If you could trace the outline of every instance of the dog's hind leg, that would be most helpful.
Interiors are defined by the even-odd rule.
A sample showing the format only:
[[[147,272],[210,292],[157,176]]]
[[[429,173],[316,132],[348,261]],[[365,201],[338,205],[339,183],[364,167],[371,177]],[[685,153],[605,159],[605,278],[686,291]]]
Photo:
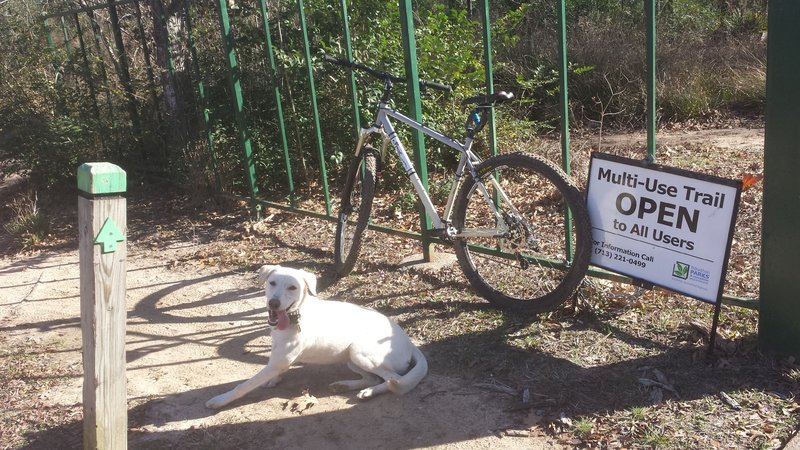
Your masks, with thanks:
[[[379,367],[373,367],[369,371],[384,380],[384,382],[373,386],[364,388],[357,394],[357,398],[364,400],[390,391],[389,385],[392,383],[396,383],[401,376],[393,371]]]
[[[348,368],[362,377],[360,380],[344,380],[331,383],[330,386],[335,392],[339,392],[362,389],[376,384],[382,381],[377,375],[363,370],[351,362],[347,363]]]

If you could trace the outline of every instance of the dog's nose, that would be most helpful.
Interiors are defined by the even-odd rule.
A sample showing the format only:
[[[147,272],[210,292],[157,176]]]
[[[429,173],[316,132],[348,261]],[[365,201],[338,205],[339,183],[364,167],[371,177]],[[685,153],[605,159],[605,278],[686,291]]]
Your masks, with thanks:
[[[268,300],[268,305],[270,309],[278,309],[280,306],[280,300],[278,299],[273,299],[275,298]]]

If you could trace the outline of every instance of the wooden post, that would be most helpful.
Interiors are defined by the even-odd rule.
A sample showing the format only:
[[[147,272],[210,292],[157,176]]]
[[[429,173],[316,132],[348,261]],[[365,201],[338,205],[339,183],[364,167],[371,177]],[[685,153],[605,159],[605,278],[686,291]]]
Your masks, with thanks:
[[[126,201],[123,195],[126,189],[126,173],[114,164],[100,162],[83,164],[78,169],[78,185],[81,316],[84,374],[83,397],[84,449],[127,449],[127,411],[125,366],[126,282]]]

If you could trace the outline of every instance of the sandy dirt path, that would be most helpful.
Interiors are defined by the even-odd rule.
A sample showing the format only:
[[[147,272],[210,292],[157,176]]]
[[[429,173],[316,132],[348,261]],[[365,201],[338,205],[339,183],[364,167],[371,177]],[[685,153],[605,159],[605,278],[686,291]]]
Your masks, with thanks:
[[[521,413],[507,412],[507,398],[497,392],[458,379],[437,374],[436,361],[430,361],[430,373],[417,388],[403,397],[387,395],[363,403],[357,400],[354,393],[333,394],[327,384],[352,376],[345,366],[310,366],[293,368],[275,388],[259,390],[220,412],[209,411],[203,404],[209,398],[228,389],[257,372],[267,361],[270,348],[261,293],[254,274],[199,266],[176,266],[170,262],[198,249],[194,243],[179,243],[155,253],[129,246],[128,264],[127,373],[131,448],[182,448],[188,432],[193,442],[215,448],[234,445],[238,448],[419,448],[476,449],[557,448],[543,438],[499,436],[497,431],[518,425]],[[0,260],[0,322],[10,343],[32,342],[60,347],[57,360],[81,373],[78,251],[65,252]],[[74,405],[81,402],[82,378],[74,375],[48,394],[47,401],[54,405]],[[308,391],[319,402],[301,413],[291,410],[291,404]]]

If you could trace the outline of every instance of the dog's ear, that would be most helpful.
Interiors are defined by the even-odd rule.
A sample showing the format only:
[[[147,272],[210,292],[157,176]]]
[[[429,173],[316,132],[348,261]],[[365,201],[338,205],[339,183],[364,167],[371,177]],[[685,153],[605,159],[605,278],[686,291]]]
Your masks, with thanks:
[[[276,270],[281,267],[278,265],[263,265],[258,271],[259,280],[262,284],[266,282],[269,276]]]
[[[317,296],[316,288],[317,280],[316,276],[312,273],[303,270],[304,274],[304,278],[306,285],[308,294],[309,294],[315,297]]]

